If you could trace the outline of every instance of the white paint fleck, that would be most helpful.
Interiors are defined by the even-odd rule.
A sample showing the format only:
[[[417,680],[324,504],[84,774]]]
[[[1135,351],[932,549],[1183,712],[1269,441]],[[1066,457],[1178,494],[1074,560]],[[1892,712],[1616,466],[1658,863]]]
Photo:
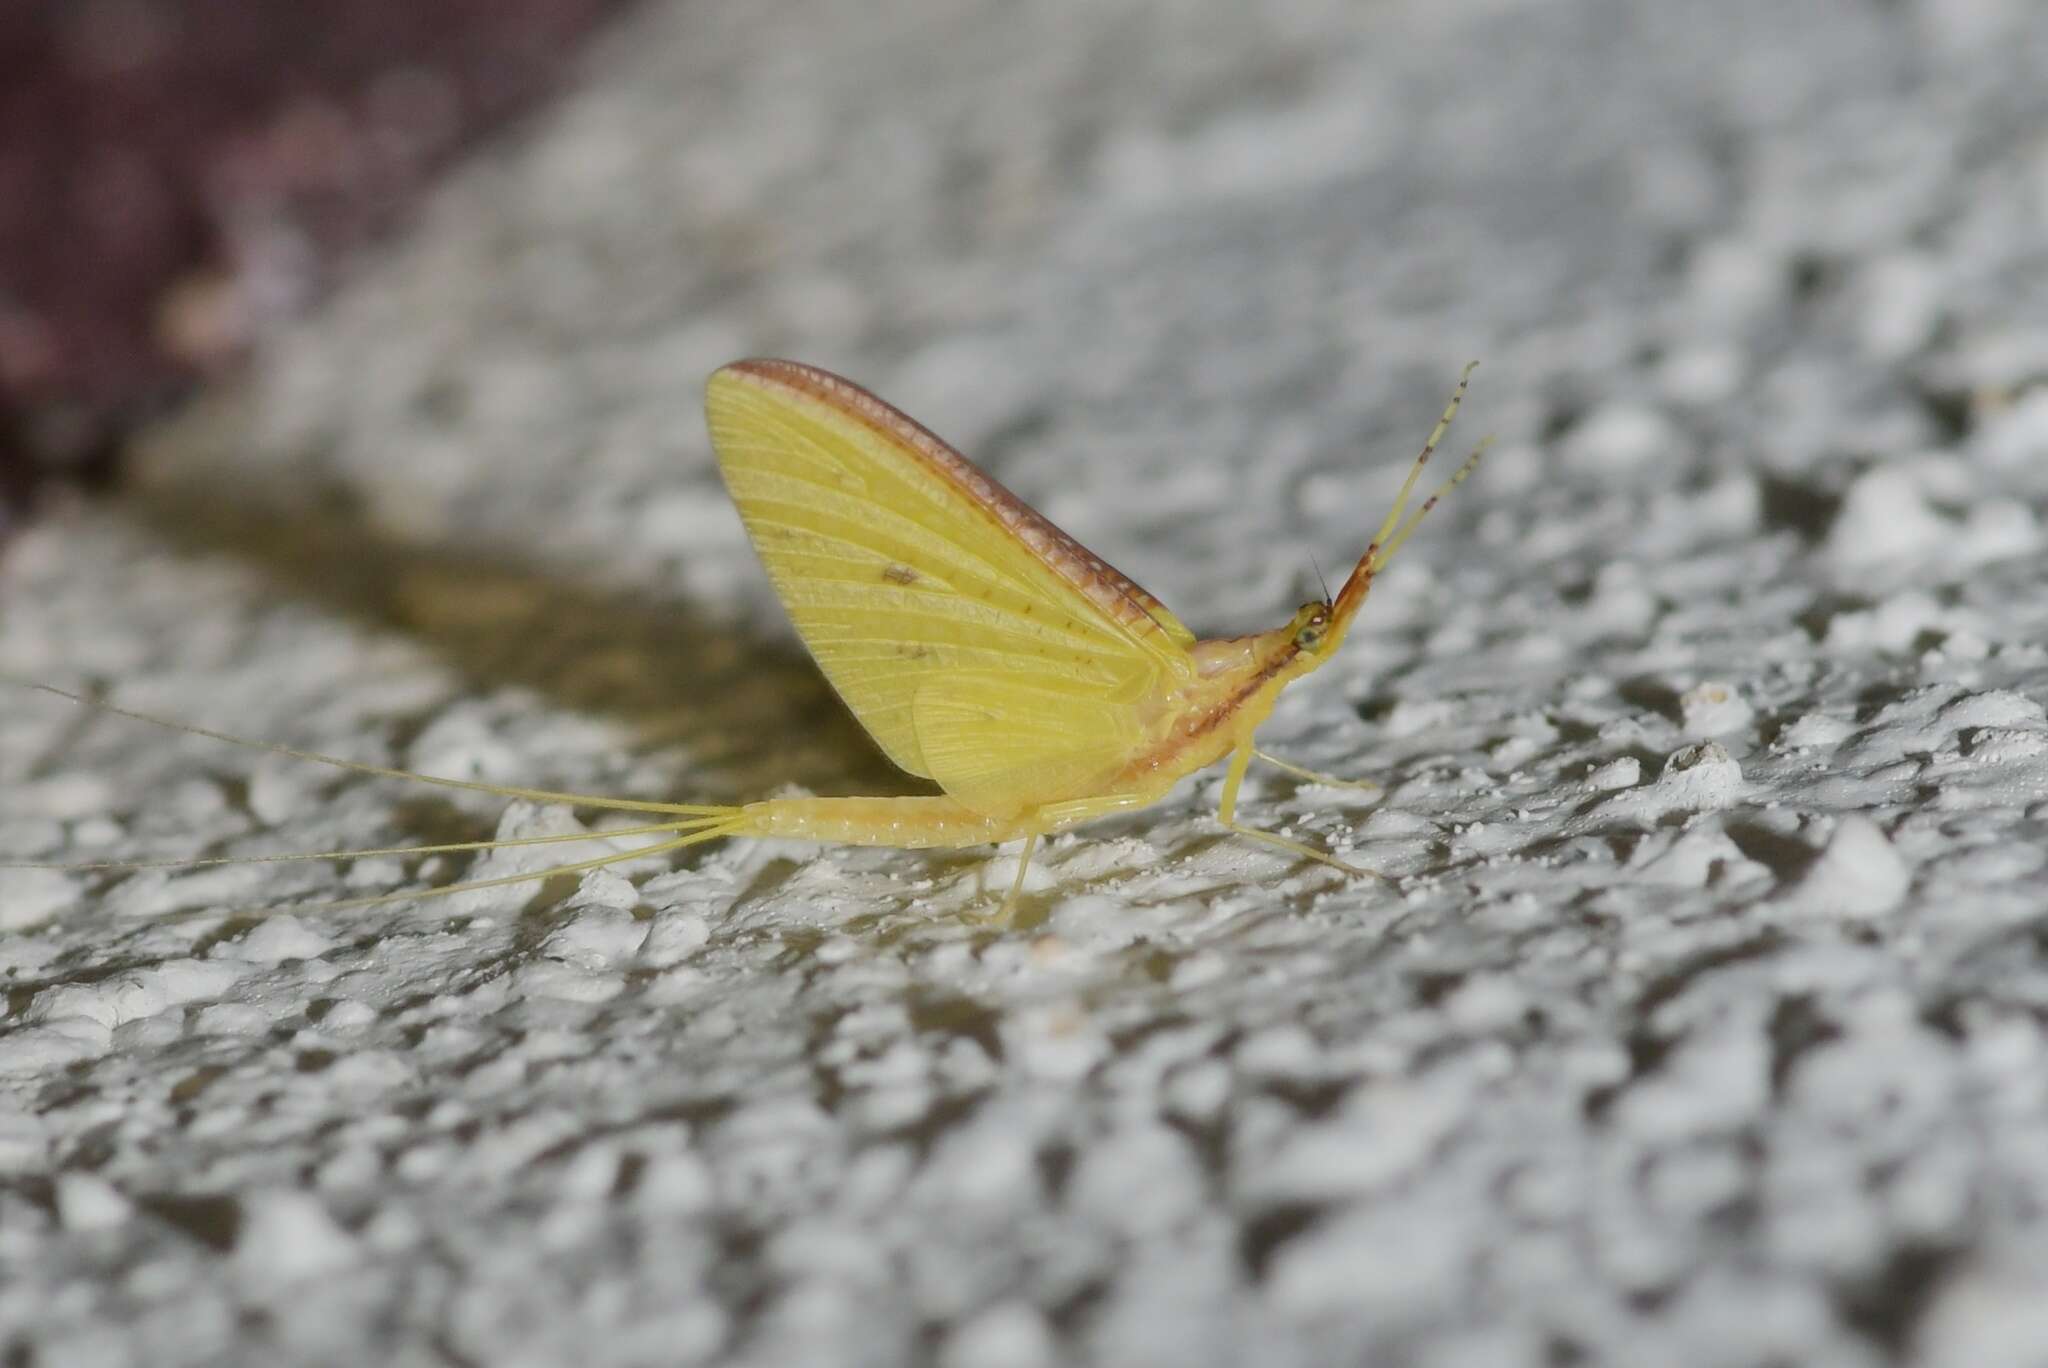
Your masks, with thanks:
[[[242,1222],[232,1257],[237,1276],[247,1285],[264,1295],[343,1271],[356,1263],[361,1255],[355,1240],[342,1229],[319,1199],[307,1193],[285,1190],[255,1192],[242,1199]]]
[[[1608,791],[1629,788],[1641,781],[1641,762],[1634,756],[1624,756],[1601,765],[1588,776],[1586,783],[1590,789]]]
[[[1720,681],[1705,681],[1686,691],[1680,698],[1683,726],[1688,735],[1705,737],[1725,735],[1745,729],[1754,720],[1754,711],[1734,686]]]
[[[980,1310],[949,1334],[939,1349],[938,1362],[945,1368],[1046,1368],[1062,1360],[1049,1328],[1040,1313],[1026,1302],[1009,1301]]]
[[[1683,439],[1677,427],[1658,410],[1633,401],[1617,400],[1592,413],[1566,438],[1563,457],[1574,469],[1608,476],[1657,461],[1678,460]]]
[[[277,964],[292,960],[314,959],[327,952],[335,943],[330,937],[314,929],[299,917],[288,914],[278,914],[260,920],[236,940],[224,947],[225,952],[239,959],[258,964]]]
[[[80,885],[76,877],[56,870],[17,868],[0,870],[0,933],[16,931],[40,924],[75,902],[79,895]]]
[[[1912,883],[1912,868],[1878,826],[1865,815],[1853,814],[1841,818],[1820,854],[1788,896],[1788,904],[1803,913],[1859,918],[1878,916],[1901,905]]]
[[[133,1215],[133,1205],[112,1185],[97,1176],[81,1172],[69,1172],[58,1175],[53,1186],[53,1194],[59,1220],[66,1229],[74,1231],[95,1231],[111,1229],[126,1222]]]
[[[220,995],[241,978],[242,969],[227,962],[174,958],[153,967],[116,974],[92,984],[63,984],[38,992],[28,1014],[30,1021],[52,1022],[83,1017],[109,1028],[151,1016],[172,1007]]]

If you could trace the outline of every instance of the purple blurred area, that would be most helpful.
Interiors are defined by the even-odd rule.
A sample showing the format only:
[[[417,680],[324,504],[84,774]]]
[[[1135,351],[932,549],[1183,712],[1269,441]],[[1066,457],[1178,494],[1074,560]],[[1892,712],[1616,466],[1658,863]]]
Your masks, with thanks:
[[[620,0],[0,0],[0,538],[24,515],[38,486],[55,477],[102,481],[114,475],[124,434],[193,384],[232,365],[274,325],[312,301],[350,251],[389,227],[452,154],[550,89],[585,36]]]

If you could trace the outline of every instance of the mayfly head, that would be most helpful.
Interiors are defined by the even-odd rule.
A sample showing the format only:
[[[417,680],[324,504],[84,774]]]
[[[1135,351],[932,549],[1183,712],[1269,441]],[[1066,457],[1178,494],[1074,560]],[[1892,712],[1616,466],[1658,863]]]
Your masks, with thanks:
[[[1334,619],[1332,604],[1322,601],[1312,601],[1301,606],[1287,625],[1261,637],[1275,654],[1267,656],[1267,669],[1282,682],[1292,681],[1316,670],[1333,655],[1343,633]]]
[[[1315,601],[1303,605],[1296,613],[1289,627],[1290,638],[1295,649],[1299,654],[1320,657],[1333,648],[1340,634],[1332,631],[1332,605],[1326,601]]]

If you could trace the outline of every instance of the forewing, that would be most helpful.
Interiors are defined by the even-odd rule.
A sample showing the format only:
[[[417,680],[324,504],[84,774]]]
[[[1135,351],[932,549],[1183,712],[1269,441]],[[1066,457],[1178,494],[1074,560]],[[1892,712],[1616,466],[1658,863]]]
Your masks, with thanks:
[[[1157,600],[1098,559],[906,416],[844,380],[788,361],[744,361],[714,372],[707,387],[706,412],[721,471],[770,578],[809,650],[848,706],[896,764],[952,790],[949,774],[994,802],[987,771],[962,781],[968,767],[950,760],[936,768],[920,739],[916,708],[921,689],[936,682],[935,699],[971,692],[987,734],[948,730],[948,756],[978,743],[1011,756],[1002,735],[1040,736],[1063,715],[1090,715],[1082,744],[1137,746],[1139,705],[1165,683],[1190,675],[1192,635]],[[1007,797],[1024,803],[1045,796],[1014,784]]]

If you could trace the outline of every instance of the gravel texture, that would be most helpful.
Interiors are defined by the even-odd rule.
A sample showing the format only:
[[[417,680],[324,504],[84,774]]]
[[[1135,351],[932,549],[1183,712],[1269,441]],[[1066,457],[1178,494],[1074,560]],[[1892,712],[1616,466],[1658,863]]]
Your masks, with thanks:
[[[226,391],[156,432],[141,492],[32,529],[0,571],[0,667],[208,726],[435,773],[654,798],[902,790],[794,645],[714,476],[699,417],[700,377],[738,354],[788,354],[849,373],[928,422],[1207,632],[1269,627],[1356,555],[1465,359],[1484,358],[1462,431],[1502,442],[1386,576],[1343,657],[1289,695],[1263,739],[1297,762],[1383,781],[1381,796],[1258,776],[1247,813],[1384,872],[1358,884],[1216,833],[1212,774],[1158,807],[1051,841],[1015,929],[981,922],[1011,858],[741,842],[531,886],[340,910],[351,895],[541,868],[551,851],[108,874],[0,870],[0,1342],[10,1363],[1350,1364],[2030,1365],[2048,1361],[2048,550],[2048,23],[2028,0],[1117,5],[857,6],[657,5],[596,45],[580,92],[437,196],[414,231]],[[575,832],[564,811],[347,775],[9,691],[0,707],[0,853],[21,861],[243,854]]]

